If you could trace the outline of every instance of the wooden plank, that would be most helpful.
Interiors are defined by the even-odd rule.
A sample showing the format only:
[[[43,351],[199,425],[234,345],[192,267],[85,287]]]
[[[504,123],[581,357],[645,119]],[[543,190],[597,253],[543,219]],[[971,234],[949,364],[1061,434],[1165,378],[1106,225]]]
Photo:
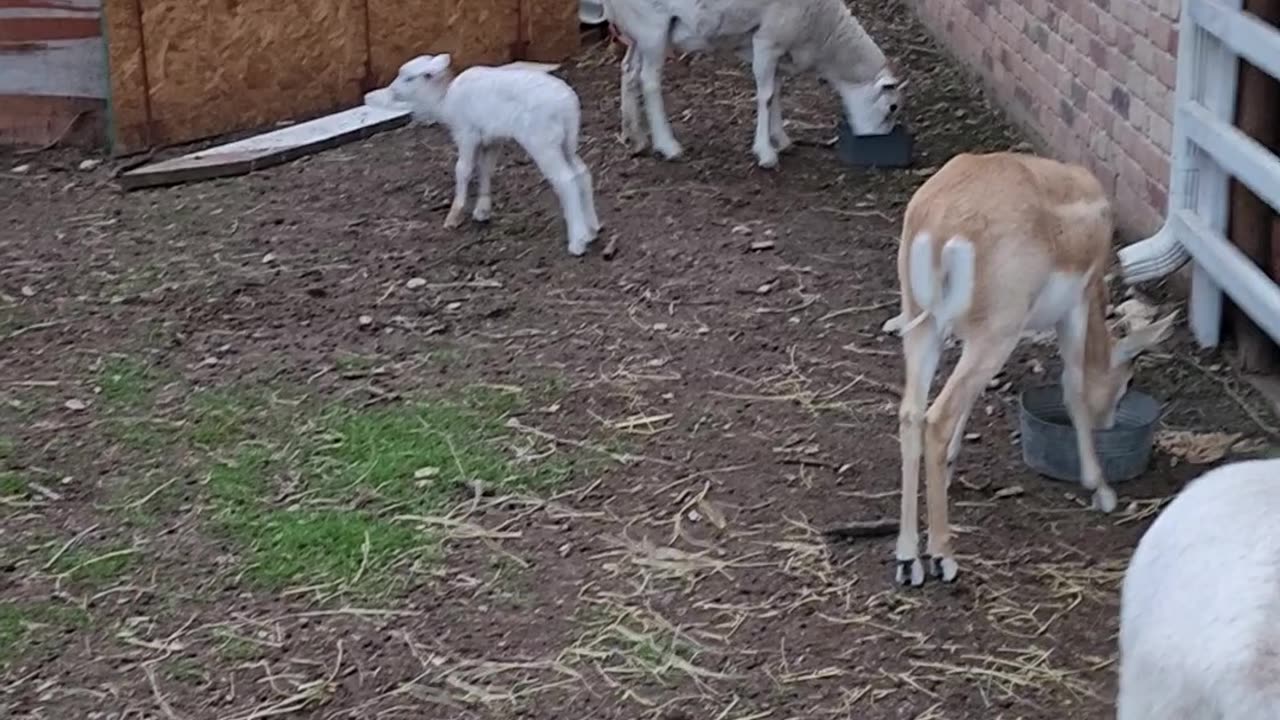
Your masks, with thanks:
[[[360,106],[351,109],[235,142],[137,168],[120,175],[121,186],[128,190],[239,175],[283,163],[407,124],[411,116],[405,110]]]
[[[1280,148],[1280,84],[1264,70],[1241,58],[1235,122],[1241,131],[1274,153]],[[1243,184],[1233,179],[1231,183],[1229,238],[1242,253],[1266,272],[1269,268],[1272,253],[1277,251],[1271,244],[1272,226],[1276,211]],[[1280,369],[1280,349],[1246,313],[1233,303],[1228,307],[1228,322],[1236,341],[1239,365],[1245,373],[1273,373]],[[1280,20],[1280,0],[1245,0],[1243,9],[1271,25]]]

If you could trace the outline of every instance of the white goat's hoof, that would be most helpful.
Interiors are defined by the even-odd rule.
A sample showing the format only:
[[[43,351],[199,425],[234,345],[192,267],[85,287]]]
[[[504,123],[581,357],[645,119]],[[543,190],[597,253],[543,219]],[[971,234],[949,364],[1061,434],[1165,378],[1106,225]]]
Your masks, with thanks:
[[[492,216],[492,210],[491,205],[478,203],[473,210],[472,217],[474,221],[482,223],[488,222]]]
[[[923,585],[925,578],[924,568],[919,558],[905,560],[897,559],[895,581],[899,585],[904,586],[919,587]]]
[[[1109,487],[1105,486],[1101,486],[1094,491],[1092,499],[1092,507],[1104,513],[1111,513],[1116,509],[1118,502],[1116,493]]]
[[[777,152],[771,147],[767,150],[757,149],[755,153],[758,161],[758,166],[764,169],[774,169],[778,167],[779,159]]]
[[[654,143],[654,149],[667,160],[673,160],[678,158],[683,154],[683,149],[679,142],[672,140],[668,143]]]
[[[444,229],[453,229],[458,227],[462,224],[464,208],[460,206],[452,206],[444,222]]]
[[[785,134],[781,134],[770,139],[775,149],[780,153],[785,151],[792,147],[793,143],[789,137]]]
[[[933,556],[930,560],[930,572],[933,577],[940,579],[945,583],[952,583],[957,579],[958,573],[958,564],[954,558],[950,556]]]
[[[585,254],[587,249],[587,244],[584,242],[571,242],[568,246],[568,251],[572,256],[579,257]]]
[[[625,146],[631,154],[636,155],[643,153],[648,149],[648,140],[642,134],[631,134],[624,132],[616,137],[620,143]]]

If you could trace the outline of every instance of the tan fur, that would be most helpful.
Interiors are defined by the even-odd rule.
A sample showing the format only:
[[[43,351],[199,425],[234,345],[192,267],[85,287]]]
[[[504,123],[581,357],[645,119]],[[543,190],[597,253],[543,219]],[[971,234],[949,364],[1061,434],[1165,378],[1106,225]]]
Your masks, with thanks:
[[[1104,276],[1112,258],[1112,209],[1099,182],[1084,168],[1026,154],[996,153],[955,156],[917,190],[906,209],[898,262],[903,311],[885,327],[903,329],[906,378],[900,414],[900,435],[903,463],[902,511],[898,552],[900,580],[923,581],[923,569],[918,563],[917,493],[921,458],[925,467],[929,531],[928,552],[935,562],[934,571],[950,581],[956,573],[948,521],[946,490],[964,426],[974,402],[1015,348],[1039,297],[1075,277],[1087,279],[1079,296],[1050,305],[1054,316],[1064,363],[1064,392],[1077,432],[1084,487],[1095,491],[1095,505],[1108,512],[1115,506],[1115,495],[1101,475],[1090,430],[1108,425],[1131,377],[1129,358],[1168,335],[1172,314],[1129,338],[1118,352],[1105,322],[1107,295]],[[938,282],[943,245],[953,238],[962,238],[972,245],[974,278],[968,308],[944,324],[918,305],[911,283],[910,247],[923,232],[930,238],[934,282]],[[931,406],[925,412],[928,391],[947,330],[965,344],[962,358]],[[1083,343],[1071,340],[1072,321],[1083,324]]]

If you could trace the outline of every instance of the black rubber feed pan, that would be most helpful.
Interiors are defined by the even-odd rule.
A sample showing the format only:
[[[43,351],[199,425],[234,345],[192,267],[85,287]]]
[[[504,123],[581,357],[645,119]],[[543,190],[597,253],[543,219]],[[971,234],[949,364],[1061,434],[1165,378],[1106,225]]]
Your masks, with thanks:
[[[846,120],[841,119],[837,126],[837,155],[844,164],[860,167],[906,168],[910,166],[912,160],[913,140],[909,130],[899,122],[889,133],[881,135],[854,135]]]
[[[1023,460],[1033,470],[1055,480],[1076,483],[1080,482],[1080,465],[1075,431],[1064,402],[1061,386],[1055,384],[1030,389],[1021,394],[1020,425]],[[1131,388],[1118,405],[1115,424],[1109,430],[1094,430],[1094,440],[1105,479],[1110,483],[1127,481],[1141,474],[1146,468],[1151,456],[1155,431],[1161,412],[1161,405],[1155,398]]]

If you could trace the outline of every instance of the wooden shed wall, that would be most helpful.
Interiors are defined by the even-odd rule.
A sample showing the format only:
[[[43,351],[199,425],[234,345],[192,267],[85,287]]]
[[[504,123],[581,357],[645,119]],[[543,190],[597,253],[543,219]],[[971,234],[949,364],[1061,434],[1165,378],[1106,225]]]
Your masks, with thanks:
[[[110,57],[113,148],[118,154],[183,142],[318,114],[359,103],[363,92],[387,84],[404,61],[423,52],[451,52],[460,66],[506,62],[513,59],[562,60],[576,50],[578,39],[577,0],[211,0],[197,4],[180,0],[105,0],[103,9]]]
[[[0,144],[41,145],[60,139],[64,142],[94,143],[101,142],[107,85],[105,51],[99,23],[101,0],[3,0],[0,4],[0,116]]]

